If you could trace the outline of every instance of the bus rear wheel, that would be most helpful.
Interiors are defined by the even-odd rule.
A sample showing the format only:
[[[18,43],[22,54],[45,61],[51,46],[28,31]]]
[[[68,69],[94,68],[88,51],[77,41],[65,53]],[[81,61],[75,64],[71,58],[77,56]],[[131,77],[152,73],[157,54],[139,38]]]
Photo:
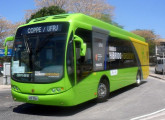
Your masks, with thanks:
[[[108,99],[109,95],[109,84],[107,80],[101,80],[98,86],[97,95],[97,102],[104,102]]]
[[[141,81],[141,76],[140,72],[137,73],[136,82],[136,86],[140,86],[142,79]]]

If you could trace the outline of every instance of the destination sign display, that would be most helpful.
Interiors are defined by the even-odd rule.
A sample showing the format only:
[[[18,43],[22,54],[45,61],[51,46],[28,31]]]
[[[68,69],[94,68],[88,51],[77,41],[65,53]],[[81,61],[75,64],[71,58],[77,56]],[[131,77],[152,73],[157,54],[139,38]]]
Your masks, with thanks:
[[[62,25],[57,25],[59,24],[55,25],[46,25],[31,27],[25,27],[27,28],[23,29],[22,34],[34,34],[41,33],[54,32],[60,32],[62,28]]]
[[[30,25],[23,27],[19,28],[16,35],[18,38],[18,36],[27,35],[36,34],[49,33],[53,32],[58,33],[65,33],[67,32],[69,27],[69,23],[65,22],[58,22],[56,23],[44,23],[32,25]]]

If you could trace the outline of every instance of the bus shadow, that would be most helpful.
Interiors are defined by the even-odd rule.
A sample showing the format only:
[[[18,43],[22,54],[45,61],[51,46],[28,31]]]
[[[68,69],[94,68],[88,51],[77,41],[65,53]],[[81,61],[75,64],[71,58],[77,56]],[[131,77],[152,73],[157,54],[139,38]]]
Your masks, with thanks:
[[[37,115],[44,116],[70,116],[76,114],[89,108],[97,104],[95,101],[96,100],[91,100],[89,101],[76,106],[70,107],[64,107],[52,106],[40,105],[26,104],[28,103],[22,104],[20,105],[14,108],[13,107],[13,112],[21,114]]]
[[[128,91],[137,87],[135,84],[131,84],[133,85],[130,85],[126,87],[122,88],[111,93],[110,94],[109,99],[110,99],[123,93]],[[140,86],[139,87],[148,82],[146,81],[142,81]]]
[[[97,104],[96,100],[91,100],[89,101],[76,106],[70,107],[64,107],[50,106],[40,105],[26,104],[28,103],[22,104],[20,105],[14,108],[13,107],[13,112],[21,114],[37,115],[44,116],[69,116],[73,115],[90,108],[96,105]],[[135,85],[131,85],[126,87],[125,87],[111,93],[109,99],[109,100],[114,97],[119,95],[134,88],[136,88],[136,86]],[[144,81],[143,80],[142,85],[146,83],[148,81]]]

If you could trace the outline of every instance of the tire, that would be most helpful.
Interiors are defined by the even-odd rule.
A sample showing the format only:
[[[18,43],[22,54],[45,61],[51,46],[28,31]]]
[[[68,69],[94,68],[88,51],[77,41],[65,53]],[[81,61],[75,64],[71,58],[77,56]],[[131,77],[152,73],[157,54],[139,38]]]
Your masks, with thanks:
[[[109,95],[109,84],[107,80],[105,79],[103,80],[101,80],[98,86],[97,95],[97,102],[104,102],[108,99]]]
[[[141,85],[142,79],[141,78],[141,74],[142,73],[138,72],[136,78],[136,85],[137,87]]]

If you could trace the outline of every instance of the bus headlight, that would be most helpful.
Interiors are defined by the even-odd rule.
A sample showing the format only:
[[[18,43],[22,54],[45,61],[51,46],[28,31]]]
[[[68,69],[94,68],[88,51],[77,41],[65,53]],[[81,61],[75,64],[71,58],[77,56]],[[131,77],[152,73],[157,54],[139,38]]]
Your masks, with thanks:
[[[56,89],[54,88],[53,87],[52,92],[55,93]]]
[[[12,90],[13,90],[17,92],[20,92],[20,90],[17,86],[13,85],[11,86]]]
[[[56,87],[58,88],[53,88],[51,89],[52,93],[59,93],[64,91],[64,88],[62,87]]]

